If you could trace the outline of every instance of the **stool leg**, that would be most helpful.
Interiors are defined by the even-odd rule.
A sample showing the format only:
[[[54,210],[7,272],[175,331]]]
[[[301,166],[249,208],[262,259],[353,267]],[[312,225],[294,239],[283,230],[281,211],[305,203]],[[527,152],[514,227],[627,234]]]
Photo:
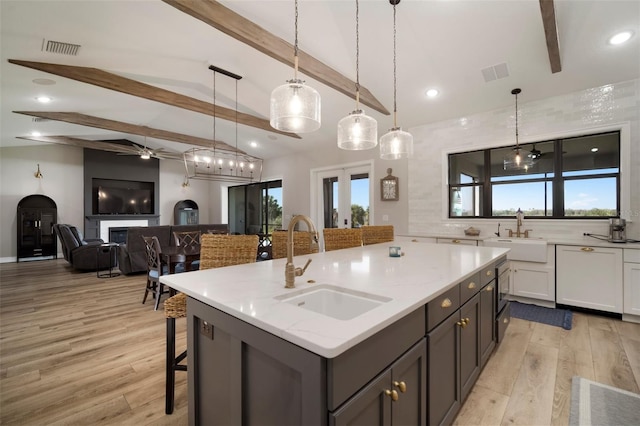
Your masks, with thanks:
[[[166,352],[166,403],[165,410],[166,414],[172,414],[174,406],[175,376],[175,318],[167,318]]]

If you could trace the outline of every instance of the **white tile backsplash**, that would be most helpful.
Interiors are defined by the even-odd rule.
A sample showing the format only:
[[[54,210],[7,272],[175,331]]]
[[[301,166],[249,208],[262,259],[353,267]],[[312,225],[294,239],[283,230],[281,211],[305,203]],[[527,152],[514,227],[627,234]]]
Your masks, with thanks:
[[[414,156],[408,163],[409,218],[408,223],[409,233],[426,234],[462,235],[465,228],[472,226],[481,229],[481,235],[493,235],[499,222],[502,229],[514,227],[516,218],[453,220],[447,218],[446,166],[446,153],[515,144],[515,107],[511,107],[425,125],[408,129],[414,135]],[[629,170],[630,198],[626,204],[630,210],[626,216],[634,222],[628,224],[627,233],[629,238],[640,239],[640,148],[640,80],[636,79],[527,103],[525,91],[519,98],[519,126],[520,143],[526,143],[588,133],[600,127],[628,126],[630,138],[630,153]],[[525,226],[533,230],[532,235],[541,237],[550,236],[561,236],[572,237],[581,235],[585,232],[607,234],[609,224],[604,220],[531,220]]]

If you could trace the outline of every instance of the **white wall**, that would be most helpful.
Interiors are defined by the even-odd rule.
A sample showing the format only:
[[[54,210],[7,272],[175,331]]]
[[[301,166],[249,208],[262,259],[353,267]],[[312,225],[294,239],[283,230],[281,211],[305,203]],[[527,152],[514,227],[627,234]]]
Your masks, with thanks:
[[[447,178],[446,153],[455,152],[515,144],[515,111],[513,107],[502,109],[417,127],[410,129],[415,141],[415,155],[409,162],[409,208],[408,215],[409,231],[414,234],[427,233],[462,235],[462,230],[472,225],[482,230],[481,235],[490,235],[496,231],[498,222],[510,228],[514,221],[480,219],[456,220],[447,219]],[[629,238],[638,238],[640,230],[640,135],[640,80],[633,80],[533,102],[526,102],[527,94],[525,86],[519,98],[519,126],[520,142],[524,143],[593,132],[597,130],[624,127],[630,153],[623,153],[622,171],[629,185],[623,189],[622,216],[635,221],[627,229]],[[534,229],[533,236],[581,236],[583,232],[607,234],[608,230],[608,220],[530,220],[526,227]]]
[[[48,196],[56,202],[58,211],[58,222],[84,224],[83,197],[83,149],[68,146],[52,145],[41,145],[43,146],[5,147],[0,149],[0,261],[15,261],[17,253],[17,204],[23,197],[33,194],[40,194]],[[43,179],[33,177],[39,163]]]
[[[363,151],[346,151],[339,149],[334,141],[330,144],[324,145],[309,152],[301,153],[266,161],[263,173],[263,178],[268,180],[271,176],[283,179],[283,218],[285,222],[294,214],[301,214],[310,215],[310,173],[312,169],[350,164],[374,159],[374,167],[373,176],[369,176],[374,187],[374,198],[372,202],[373,217],[370,224],[393,224],[397,233],[407,233],[408,210],[407,160],[391,161],[379,160],[379,148]],[[399,201],[380,201],[380,179],[386,175],[387,168],[393,168],[392,175],[399,177],[400,192]],[[387,215],[389,220],[382,222],[383,215]]]
[[[0,262],[15,261],[17,252],[17,221],[16,214],[17,204],[23,197],[33,194],[42,194],[51,198],[56,202],[58,210],[58,222],[72,224],[84,229],[83,192],[83,148],[52,144],[48,145],[0,148]],[[190,187],[181,187],[184,180],[184,164],[176,161],[162,160],[160,164],[160,191],[159,195],[160,217],[160,225],[173,224],[173,210],[176,203],[181,200],[188,199],[194,200],[198,205],[200,223],[222,223],[223,210],[226,213],[226,205],[211,200],[220,198],[220,184],[201,180],[190,180]],[[34,177],[38,162],[44,177],[40,180]],[[60,243],[58,250],[61,256]]]

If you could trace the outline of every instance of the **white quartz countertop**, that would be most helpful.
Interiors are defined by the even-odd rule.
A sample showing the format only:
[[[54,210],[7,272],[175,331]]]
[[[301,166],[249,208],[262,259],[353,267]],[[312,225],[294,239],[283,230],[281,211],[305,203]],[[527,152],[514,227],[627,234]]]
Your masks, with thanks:
[[[295,266],[302,267],[309,257],[312,261],[303,277],[296,277],[296,289],[284,289],[284,274],[286,258],[249,264],[162,276],[161,282],[193,298],[326,358],[335,357],[408,314],[471,275],[507,253],[508,249],[487,247],[425,244],[402,244],[402,257],[388,257],[388,246],[401,244],[394,242],[294,257]],[[280,301],[275,297],[320,285],[327,284],[392,299],[350,320],[340,320]]]
[[[530,239],[541,239],[552,245],[572,245],[581,246],[602,247],[640,250],[640,243],[629,242],[625,243],[612,243],[602,239],[586,236],[549,236],[547,237],[533,237]],[[429,238],[452,239],[459,239],[474,240],[479,241],[481,245],[483,240],[493,238],[498,238],[494,235],[468,236],[463,235],[425,234],[405,234],[395,236],[401,241],[411,241],[412,238]],[[498,237],[506,240],[510,238],[515,239],[515,237],[504,236]]]

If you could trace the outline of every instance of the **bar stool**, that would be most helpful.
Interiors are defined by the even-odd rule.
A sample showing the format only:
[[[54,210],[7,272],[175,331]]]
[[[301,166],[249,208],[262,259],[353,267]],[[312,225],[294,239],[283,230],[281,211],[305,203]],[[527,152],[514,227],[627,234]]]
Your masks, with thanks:
[[[165,414],[172,414],[174,407],[175,381],[175,371],[187,371],[187,365],[179,364],[187,357],[187,351],[185,350],[177,356],[175,355],[176,337],[176,328],[175,324],[176,318],[186,317],[186,295],[183,293],[179,293],[165,300],[164,306],[166,321],[166,393]]]

